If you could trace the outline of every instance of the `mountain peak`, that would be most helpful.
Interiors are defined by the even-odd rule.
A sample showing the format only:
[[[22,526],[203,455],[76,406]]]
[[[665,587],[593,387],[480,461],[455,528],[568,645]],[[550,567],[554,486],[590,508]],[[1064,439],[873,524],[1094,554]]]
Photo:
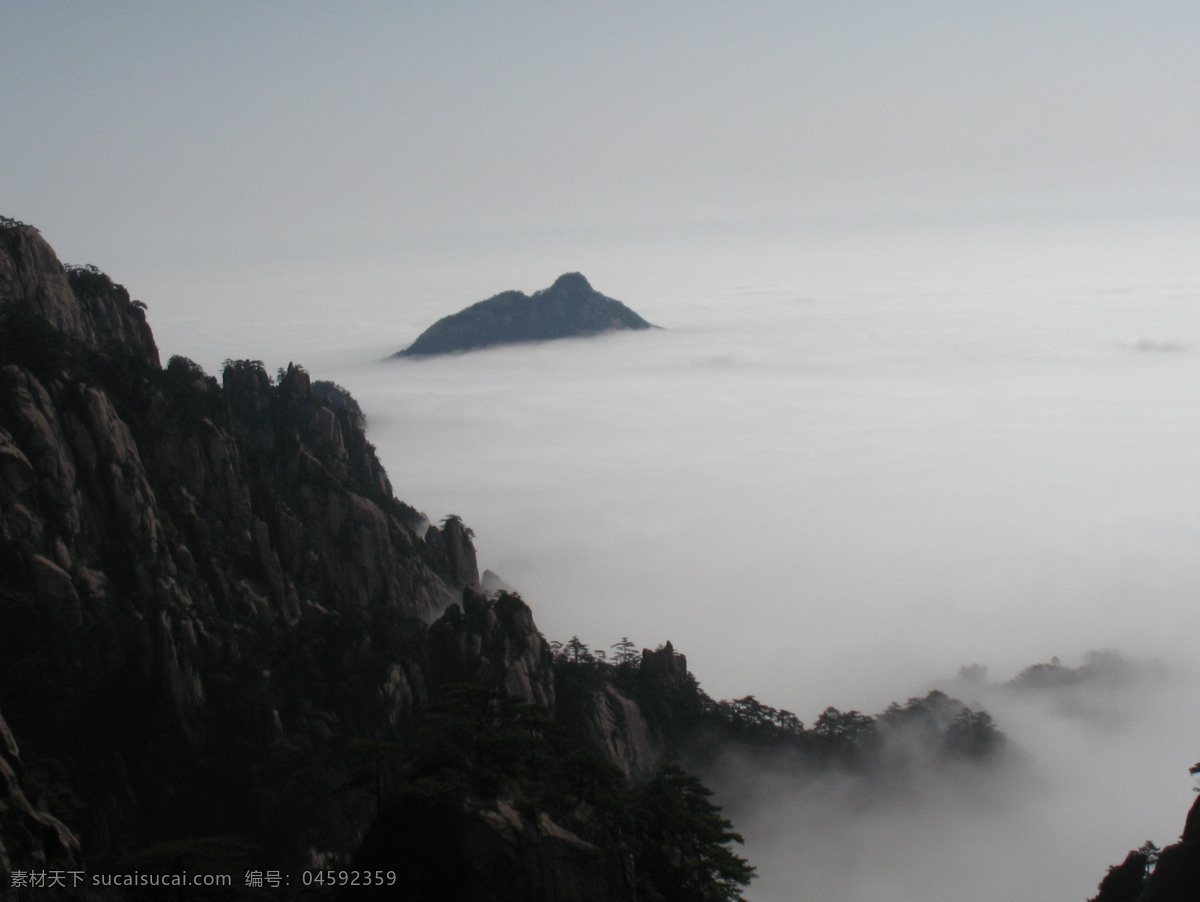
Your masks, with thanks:
[[[518,291],[504,292],[443,318],[424,331],[408,348],[399,352],[394,356],[423,356],[478,349],[495,345],[544,341],[570,337],[587,336],[613,330],[653,328],[651,324],[622,303],[597,292],[580,272],[569,272],[558,277],[550,287],[528,295]]]
[[[577,292],[582,291],[589,292],[593,291],[592,287],[584,275],[578,272],[569,272],[559,276],[548,290],[557,292],[564,291]]]

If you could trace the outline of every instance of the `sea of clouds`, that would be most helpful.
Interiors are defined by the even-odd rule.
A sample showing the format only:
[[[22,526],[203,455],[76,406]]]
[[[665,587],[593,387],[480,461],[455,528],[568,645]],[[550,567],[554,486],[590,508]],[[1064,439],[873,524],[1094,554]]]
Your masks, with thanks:
[[[651,648],[670,639],[714,698],[751,695],[811,722],[827,704],[870,713],[938,686],[987,707],[1021,753],[1020,762],[986,780],[933,772],[907,803],[851,804],[841,789],[759,774],[717,786],[760,869],[752,900],[1085,899],[1110,865],[1145,840],[1174,841],[1191,798],[1187,766],[1200,757],[1193,645],[1200,633],[1200,260],[1194,252],[1194,223],[1165,221],[1020,221],[695,229],[678,233],[490,237],[396,250],[335,249],[302,265],[260,259],[112,274],[146,302],[164,356],[186,354],[215,374],[225,358],[262,359],[271,370],[295,361],[354,392],[398,495],[432,517],[459,514],[474,529],[481,562],[525,595],[546,637],[605,647],[625,636]],[[663,329],[417,360],[384,360],[436,319],[505,289],[543,289],[564,271],[582,271],[597,290],[621,300]],[[1059,655],[1068,666],[1105,647],[1146,664],[1146,678],[1102,691],[1086,717],[1048,696],[1015,695],[1000,685],[1026,666]],[[988,664],[988,682],[954,683],[960,665]]]

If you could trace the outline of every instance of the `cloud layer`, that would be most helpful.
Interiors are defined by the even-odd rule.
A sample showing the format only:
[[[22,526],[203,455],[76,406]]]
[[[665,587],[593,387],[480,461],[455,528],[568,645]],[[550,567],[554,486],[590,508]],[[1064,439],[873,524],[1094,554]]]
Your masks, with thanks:
[[[736,811],[764,866],[761,899],[784,898],[789,862],[836,865],[803,877],[818,895],[837,885],[839,899],[880,898],[871,882],[940,848],[987,880],[969,899],[982,902],[1016,855],[1032,880],[1084,896],[1123,852],[1147,839],[1171,842],[1187,802],[1186,768],[1200,752],[1200,728],[1178,714],[1200,685],[1186,666],[1197,631],[1200,426],[1191,413],[1200,407],[1200,282],[1186,224],[1167,220],[1126,225],[1049,223],[685,236],[624,242],[619,237],[526,249],[472,247],[373,268],[243,277],[232,298],[214,297],[203,313],[151,299],[151,313],[166,353],[186,351],[212,369],[225,356],[257,356],[273,368],[295,359],[357,394],[398,494],[436,518],[455,512],[475,529],[481,559],[528,598],[546,635],[603,647],[625,636],[650,647],[670,638],[714,697],[753,695],[811,721],[827,705],[871,712],[944,683],[962,664],[985,663],[1001,675],[1060,654],[1068,663],[1099,647],[1166,662],[1175,682],[1131,696],[1113,723],[1099,725],[981,690],[979,699],[1029,757],[1027,770],[967,793],[933,779],[912,810],[887,806],[840,820],[838,788],[806,789],[791,807]],[[582,270],[598,288],[666,329],[420,360],[381,361],[438,317],[508,287],[532,291],[567,270]],[[906,873],[913,899],[934,891],[924,868]]]

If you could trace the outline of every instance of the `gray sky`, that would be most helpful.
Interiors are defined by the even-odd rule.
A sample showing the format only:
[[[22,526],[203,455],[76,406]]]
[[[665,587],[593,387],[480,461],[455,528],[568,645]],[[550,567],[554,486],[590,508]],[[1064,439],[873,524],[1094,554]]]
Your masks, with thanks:
[[[939,0],[815,2],[481,3],[9,3],[0,35],[0,154],[5,162],[0,211],[40,226],[71,260],[82,252],[116,265],[148,255],[187,267],[196,255],[268,255],[280,261],[353,249],[384,251],[435,238],[666,226],[682,223],[806,218],[869,211],[971,210],[997,207],[1194,206],[1200,197],[1200,56],[1200,7],[1190,0],[967,3]]]

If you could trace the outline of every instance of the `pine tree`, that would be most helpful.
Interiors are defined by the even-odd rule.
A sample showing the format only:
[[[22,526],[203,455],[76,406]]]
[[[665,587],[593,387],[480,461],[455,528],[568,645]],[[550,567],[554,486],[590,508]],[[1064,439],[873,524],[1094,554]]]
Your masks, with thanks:
[[[609,647],[614,650],[614,660],[618,665],[634,663],[638,658],[637,646],[626,636],[618,642]]]

